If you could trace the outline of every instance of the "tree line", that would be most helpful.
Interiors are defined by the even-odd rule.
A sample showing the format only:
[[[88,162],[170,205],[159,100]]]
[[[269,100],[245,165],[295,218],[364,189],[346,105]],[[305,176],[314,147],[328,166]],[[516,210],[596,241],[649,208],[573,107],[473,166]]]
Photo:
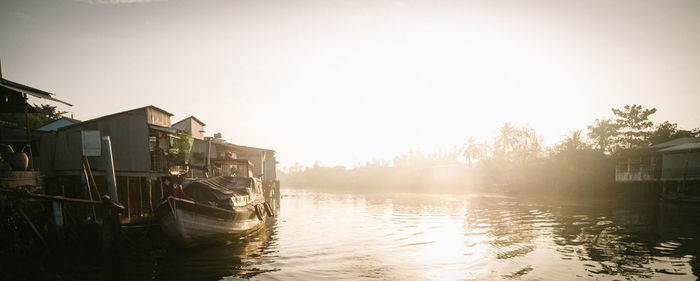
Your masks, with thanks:
[[[309,168],[297,164],[280,172],[280,179],[288,186],[358,191],[449,192],[483,191],[560,194],[565,195],[589,195],[603,193],[614,184],[615,157],[626,150],[652,145],[683,137],[700,137],[700,126],[691,130],[680,129],[678,124],[667,121],[655,124],[649,119],[658,110],[634,104],[611,110],[613,116],[597,118],[584,129],[574,130],[565,135],[561,141],[551,146],[544,146],[541,138],[530,125],[517,126],[507,122],[499,127],[497,136],[489,141],[477,142],[472,136],[462,145],[446,150],[425,155],[419,150],[412,150],[405,154],[397,156],[390,162],[383,159],[374,159],[362,165],[350,168],[342,166],[326,167],[316,163]]]

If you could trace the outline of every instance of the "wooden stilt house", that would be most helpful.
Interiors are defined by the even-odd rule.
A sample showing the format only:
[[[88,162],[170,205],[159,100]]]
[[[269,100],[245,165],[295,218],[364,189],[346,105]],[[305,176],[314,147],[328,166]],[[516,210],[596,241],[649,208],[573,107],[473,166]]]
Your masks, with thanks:
[[[103,156],[87,157],[82,156],[82,131],[98,131],[101,136],[109,136],[111,140],[114,168],[117,179],[117,188],[119,200],[126,208],[122,220],[126,223],[152,219],[154,207],[164,195],[162,177],[170,175],[171,166],[178,153],[177,148],[177,131],[169,126],[172,114],[155,106],[146,106],[93,119],[58,129],[56,137],[56,148],[54,164],[55,173],[60,178],[61,190],[66,190],[66,186],[73,186],[83,183],[87,180],[84,165],[93,173],[98,189],[104,195],[106,183],[105,174],[106,161]]]

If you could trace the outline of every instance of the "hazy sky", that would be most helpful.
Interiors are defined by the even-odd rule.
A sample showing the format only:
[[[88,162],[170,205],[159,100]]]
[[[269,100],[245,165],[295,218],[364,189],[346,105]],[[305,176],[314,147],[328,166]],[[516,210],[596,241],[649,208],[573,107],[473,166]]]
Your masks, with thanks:
[[[58,97],[74,104],[73,108],[58,106],[84,120],[150,104],[174,113],[173,122],[193,114],[206,123],[207,134],[219,132],[232,143],[277,149],[281,165],[288,166],[295,162],[350,165],[377,157],[389,158],[417,147],[427,152],[464,143],[470,135],[480,140],[492,139],[501,123],[529,124],[551,145],[569,131],[583,128],[597,117],[611,116],[610,108],[635,103],[658,108],[654,121],[672,120],[688,130],[700,125],[700,1],[495,1],[320,1],[248,1],[28,0],[0,0],[0,55],[3,77],[56,93]]]

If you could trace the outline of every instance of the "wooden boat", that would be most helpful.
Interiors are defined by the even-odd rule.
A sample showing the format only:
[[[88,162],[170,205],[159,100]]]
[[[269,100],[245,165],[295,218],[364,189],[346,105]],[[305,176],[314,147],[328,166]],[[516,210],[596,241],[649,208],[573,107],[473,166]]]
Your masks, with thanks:
[[[273,210],[265,201],[260,180],[249,174],[245,176],[220,176],[183,182],[181,190],[179,187],[173,188],[166,200],[160,203],[156,209],[156,216],[163,232],[170,241],[180,246],[187,247],[229,239],[238,234],[244,234],[262,227],[267,216],[273,214]]]

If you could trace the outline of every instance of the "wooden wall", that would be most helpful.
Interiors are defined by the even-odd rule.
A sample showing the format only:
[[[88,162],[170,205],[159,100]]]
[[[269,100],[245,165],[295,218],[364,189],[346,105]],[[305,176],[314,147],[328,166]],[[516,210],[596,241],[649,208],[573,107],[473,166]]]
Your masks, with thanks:
[[[147,116],[147,123],[150,124],[165,127],[171,127],[170,114],[167,113],[157,109],[150,107],[146,107],[148,108],[145,108]]]
[[[149,128],[148,130],[146,108],[102,118],[66,128],[58,131],[56,139],[56,149],[54,163],[56,171],[82,170],[81,162],[82,152],[82,145],[81,130],[99,130],[102,136],[110,136],[112,147],[115,171],[145,172],[150,171],[150,157],[148,143]],[[105,170],[105,160],[101,157],[90,157],[91,165],[94,170]]]

